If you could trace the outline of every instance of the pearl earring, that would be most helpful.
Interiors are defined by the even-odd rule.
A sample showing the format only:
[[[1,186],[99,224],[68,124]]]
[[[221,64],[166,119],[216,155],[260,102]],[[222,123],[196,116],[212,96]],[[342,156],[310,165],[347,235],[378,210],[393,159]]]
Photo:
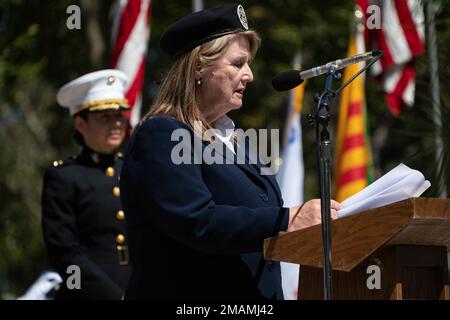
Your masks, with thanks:
[[[202,83],[202,79],[201,78],[197,80],[197,85],[201,85]]]

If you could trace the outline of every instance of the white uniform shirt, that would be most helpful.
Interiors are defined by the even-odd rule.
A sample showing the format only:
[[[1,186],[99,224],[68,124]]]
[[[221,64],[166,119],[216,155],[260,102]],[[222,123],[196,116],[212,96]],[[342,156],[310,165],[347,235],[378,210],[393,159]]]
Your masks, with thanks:
[[[231,118],[230,118],[226,115],[225,115],[220,118],[214,123],[214,127],[216,130],[216,136],[235,154],[234,146],[232,140],[232,136],[234,132],[235,126],[235,125]]]

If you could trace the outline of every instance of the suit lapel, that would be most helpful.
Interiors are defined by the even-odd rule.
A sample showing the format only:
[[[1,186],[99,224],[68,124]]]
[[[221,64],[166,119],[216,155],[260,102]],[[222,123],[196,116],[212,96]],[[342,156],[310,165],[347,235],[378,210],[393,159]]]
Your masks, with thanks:
[[[279,199],[279,203],[283,204],[282,196],[277,182],[274,176],[275,175],[263,175],[259,174],[259,176],[269,182],[269,183],[277,195],[278,199]],[[257,169],[258,170],[256,171],[260,173],[262,168],[267,168],[267,166],[260,162],[259,154],[255,151],[251,145],[246,149],[247,158],[248,160],[249,154],[250,153],[254,153],[256,156],[256,163],[251,165]],[[251,163],[253,162],[248,162]]]
[[[281,192],[277,183],[273,175],[261,175],[261,168],[267,168],[267,166],[261,163],[259,155],[252,145],[248,144],[244,151],[248,165],[252,167],[260,179],[265,181],[265,183],[270,185],[278,197],[279,203],[283,203]],[[239,144],[236,148],[242,148]]]
[[[282,196],[277,182],[273,175],[261,175],[261,169],[268,167],[263,164],[260,161],[258,153],[249,144],[244,148],[239,144],[233,142],[236,154],[232,153],[225,144],[218,140],[216,140],[214,150],[223,157],[224,164],[235,164],[242,170],[258,180],[260,185],[267,189],[269,186],[273,189],[281,205],[283,204]],[[212,146],[207,142],[203,141],[204,148]]]
[[[238,150],[238,147],[236,143],[233,143],[235,149],[235,153],[228,149],[228,148],[225,144],[218,140],[214,144],[214,149],[216,153],[223,157],[223,164],[231,164],[235,165],[258,181],[261,186],[265,189],[267,189],[264,177],[263,179],[259,173],[259,168],[252,165],[249,159],[248,154],[243,155],[243,149]],[[207,142],[203,141],[204,148],[211,148],[212,145]],[[242,152],[241,154],[238,152]]]

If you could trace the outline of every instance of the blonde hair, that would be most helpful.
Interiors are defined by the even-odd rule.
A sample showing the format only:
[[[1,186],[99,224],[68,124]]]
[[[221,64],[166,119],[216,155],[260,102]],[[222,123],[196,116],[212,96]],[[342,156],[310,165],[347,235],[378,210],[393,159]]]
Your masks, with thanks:
[[[211,125],[207,123],[199,107],[196,97],[196,87],[195,70],[200,66],[209,66],[221,58],[232,39],[238,35],[243,35],[249,40],[251,59],[253,59],[260,46],[261,39],[255,31],[246,31],[240,33],[227,35],[214,39],[199,46],[180,58],[175,62],[162,82],[158,93],[149,111],[145,114],[140,123],[156,115],[166,115],[174,118],[187,125],[197,134],[201,136],[205,130],[210,129]],[[195,122],[203,123],[201,128],[195,125]]]

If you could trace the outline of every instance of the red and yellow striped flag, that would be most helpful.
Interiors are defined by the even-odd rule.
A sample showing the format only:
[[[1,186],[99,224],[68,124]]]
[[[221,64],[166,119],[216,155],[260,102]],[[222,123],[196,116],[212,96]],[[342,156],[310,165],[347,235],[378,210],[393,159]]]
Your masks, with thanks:
[[[369,184],[372,180],[372,160],[370,144],[370,140],[368,139],[366,117],[365,94],[364,86],[365,82],[364,73],[358,77],[347,87],[342,91],[340,99],[336,146],[334,177],[334,199],[340,202],[361,190]],[[360,29],[359,31],[352,35],[349,42],[348,57],[365,52],[363,33]],[[348,80],[364,66],[364,63],[350,65],[344,70],[343,83]]]

